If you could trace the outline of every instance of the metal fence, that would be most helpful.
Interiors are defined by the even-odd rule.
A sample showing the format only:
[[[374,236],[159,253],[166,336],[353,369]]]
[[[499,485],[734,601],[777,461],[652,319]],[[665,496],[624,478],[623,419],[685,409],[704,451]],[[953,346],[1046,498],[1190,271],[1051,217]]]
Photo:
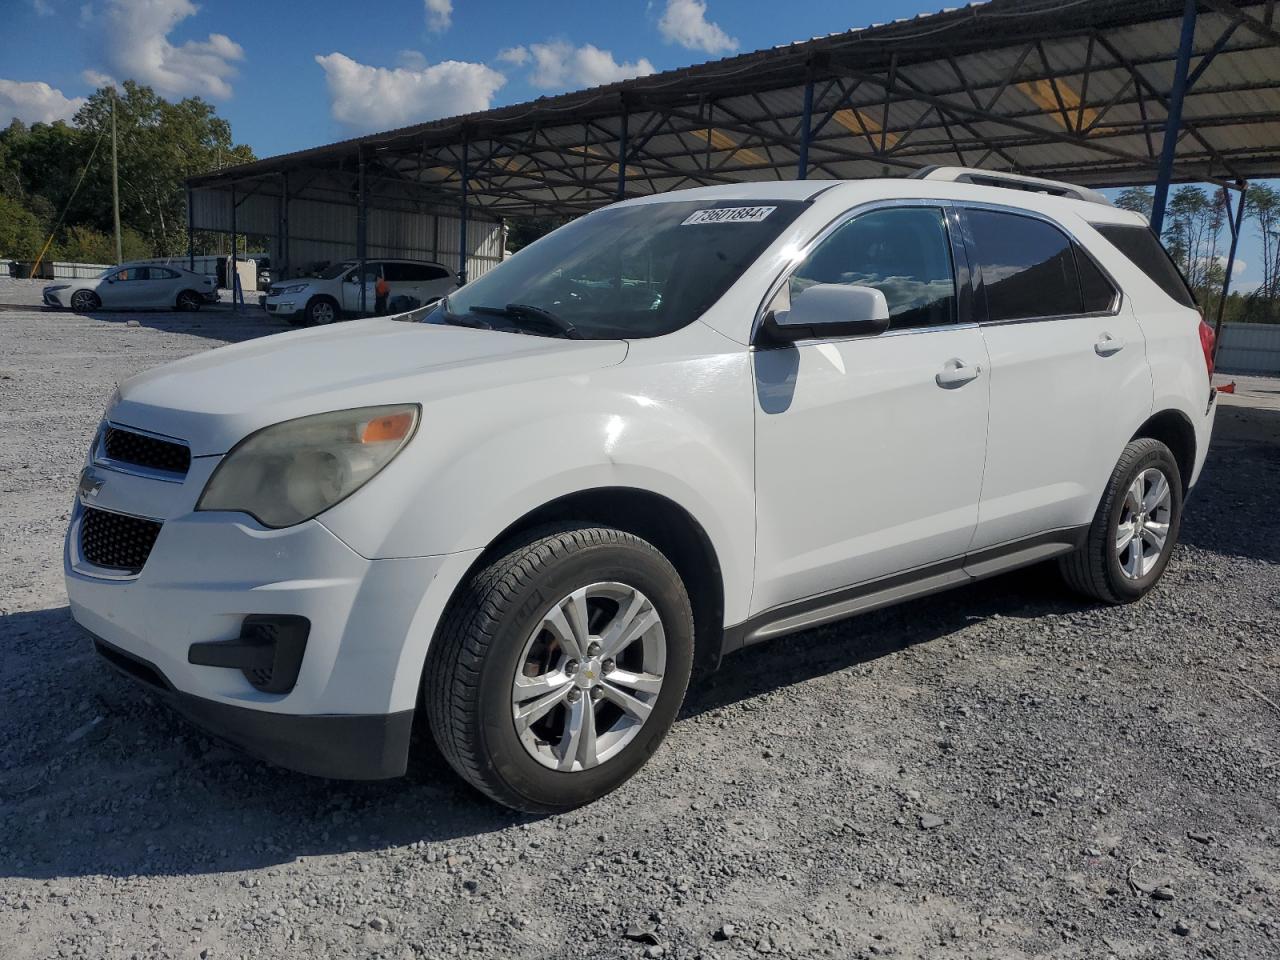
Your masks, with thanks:
[[[1216,368],[1223,373],[1276,376],[1280,374],[1280,324],[1235,323],[1223,325],[1216,360]]]

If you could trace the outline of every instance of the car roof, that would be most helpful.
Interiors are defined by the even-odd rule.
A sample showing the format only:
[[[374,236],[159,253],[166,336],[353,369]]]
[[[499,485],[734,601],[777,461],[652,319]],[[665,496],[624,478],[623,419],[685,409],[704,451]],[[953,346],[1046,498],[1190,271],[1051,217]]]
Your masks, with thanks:
[[[813,180],[737,183],[675,191],[628,200],[616,206],[685,201],[711,202],[733,200],[760,202],[798,200],[845,208],[876,200],[909,199],[934,199],[957,202],[983,203],[1044,213],[1055,218],[1069,212],[1093,223],[1146,224],[1140,215],[1108,204],[1022,189],[961,182],[902,177],[854,180]]]

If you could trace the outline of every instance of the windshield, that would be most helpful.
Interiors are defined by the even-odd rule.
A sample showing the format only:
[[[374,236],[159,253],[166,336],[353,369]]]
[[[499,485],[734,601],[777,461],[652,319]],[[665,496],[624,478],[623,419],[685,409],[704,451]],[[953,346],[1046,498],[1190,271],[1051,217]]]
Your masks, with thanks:
[[[319,278],[327,280],[335,279],[350,270],[355,264],[350,262],[332,264],[319,274]]]
[[[611,208],[592,213],[558,229],[458,291],[423,319],[427,323],[455,323],[504,330],[599,339],[655,337],[686,326],[711,307],[806,205],[798,201],[712,201],[663,202]]]

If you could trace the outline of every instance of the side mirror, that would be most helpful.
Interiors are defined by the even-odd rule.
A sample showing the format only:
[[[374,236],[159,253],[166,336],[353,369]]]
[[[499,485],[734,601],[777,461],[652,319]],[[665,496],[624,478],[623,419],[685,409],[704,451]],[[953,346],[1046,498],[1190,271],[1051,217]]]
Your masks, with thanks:
[[[790,310],[772,312],[765,317],[761,327],[762,338],[766,343],[785,344],[805,339],[823,339],[878,335],[888,329],[890,318],[886,298],[880,290],[868,286],[837,284],[814,284],[793,297]]]

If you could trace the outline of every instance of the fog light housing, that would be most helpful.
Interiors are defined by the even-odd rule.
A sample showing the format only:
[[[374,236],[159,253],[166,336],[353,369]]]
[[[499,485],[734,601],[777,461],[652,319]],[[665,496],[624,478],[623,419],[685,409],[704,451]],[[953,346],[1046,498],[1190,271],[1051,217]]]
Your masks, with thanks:
[[[194,665],[239,669],[254,688],[267,693],[281,694],[290,692],[296,684],[306,647],[310,624],[307,618],[294,615],[255,615],[244,617],[240,637],[230,640],[201,642],[190,645],[187,662]]]

